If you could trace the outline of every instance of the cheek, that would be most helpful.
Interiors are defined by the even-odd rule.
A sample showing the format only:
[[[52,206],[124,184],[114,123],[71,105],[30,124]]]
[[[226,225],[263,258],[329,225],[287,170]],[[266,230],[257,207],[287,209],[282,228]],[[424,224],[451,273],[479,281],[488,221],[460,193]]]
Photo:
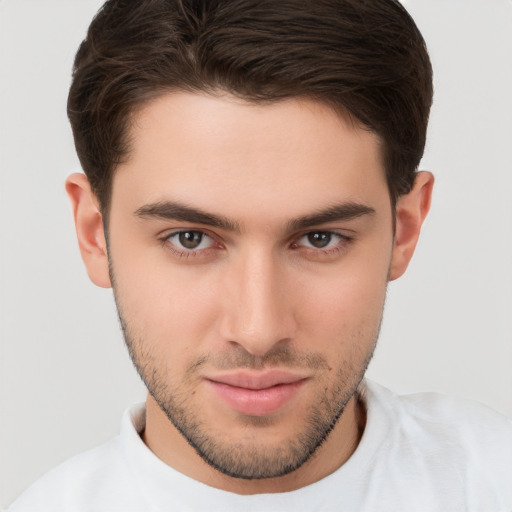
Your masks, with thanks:
[[[215,287],[207,276],[199,275],[196,269],[173,266],[161,258],[148,262],[147,254],[142,262],[133,253],[127,258],[123,256],[122,261],[113,260],[113,268],[115,277],[116,299],[122,315],[129,327],[131,336],[151,344],[152,349],[167,353],[182,352],[207,342],[207,338],[219,316],[215,300]]]
[[[303,330],[318,342],[324,339],[325,349],[337,352],[341,350],[345,353],[359,347],[364,352],[373,346],[380,326],[385,299],[387,283],[388,261],[365,261],[360,257],[354,265],[348,261],[328,273],[314,279],[302,279],[302,292],[299,298]]]
[[[366,324],[372,325],[381,317],[386,291],[386,283],[382,278],[375,282],[368,282],[368,279],[355,276],[349,278],[337,280],[324,287],[315,287],[304,301],[307,315],[312,325],[316,324],[334,332],[352,330],[356,329],[360,326]]]

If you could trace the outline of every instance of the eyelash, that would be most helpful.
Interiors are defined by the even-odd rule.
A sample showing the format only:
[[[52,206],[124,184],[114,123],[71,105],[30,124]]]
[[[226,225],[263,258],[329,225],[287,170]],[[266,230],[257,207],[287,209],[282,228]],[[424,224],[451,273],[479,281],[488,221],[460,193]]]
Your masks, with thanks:
[[[326,257],[331,257],[339,254],[345,251],[354,240],[354,238],[334,231],[324,230],[320,230],[316,231],[311,231],[304,233],[295,239],[298,241],[292,243],[290,247],[294,250],[299,250],[301,249],[315,256]],[[331,239],[338,239],[334,246],[326,248],[320,248],[301,246],[297,245],[299,240],[315,234],[329,235],[330,239],[328,243],[330,245],[333,240]]]
[[[185,259],[193,257],[198,257],[205,256],[213,250],[218,250],[221,246],[218,244],[213,236],[204,231],[195,229],[185,230],[181,230],[175,231],[160,238],[160,241],[164,247],[172,252],[176,257]],[[350,244],[354,241],[354,237],[339,233],[335,231],[327,230],[317,230],[303,233],[293,239],[295,240],[288,246],[293,250],[303,250],[316,256],[324,257],[334,256],[345,251]],[[170,240],[174,237],[187,233],[193,233],[210,238],[212,242],[211,246],[203,249],[180,249]],[[310,247],[306,247],[298,245],[298,241],[312,234],[325,234],[339,239],[335,246],[326,249]]]
[[[215,250],[214,245],[215,245],[215,241],[214,237],[203,231],[195,229],[190,229],[188,230],[181,230],[175,231],[162,237],[160,240],[162,244],[165,248],[169,250],[176,256],[180,258],[184,258],[197,257],[204,255],[211,250]],[[174,244],[171,241],[172,238],[181,234],[185,234],[186,233],[192,233],[199,234],[203,237],[209,237],[212,241],[212,246],[204,249],[180,249]]]

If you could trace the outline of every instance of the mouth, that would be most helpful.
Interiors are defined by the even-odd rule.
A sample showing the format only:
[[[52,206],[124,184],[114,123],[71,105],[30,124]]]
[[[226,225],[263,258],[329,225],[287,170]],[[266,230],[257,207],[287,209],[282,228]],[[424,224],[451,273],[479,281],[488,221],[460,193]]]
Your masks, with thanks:
[[[267,416],[277,413],[293,400],[309,379],[309,377],[295,373],[279,370],[272,370],[264,372],[258,372],[242,371],[205,378],[205,380],[213,390],[215,394],[227,407],[240,414],[250,416]]]

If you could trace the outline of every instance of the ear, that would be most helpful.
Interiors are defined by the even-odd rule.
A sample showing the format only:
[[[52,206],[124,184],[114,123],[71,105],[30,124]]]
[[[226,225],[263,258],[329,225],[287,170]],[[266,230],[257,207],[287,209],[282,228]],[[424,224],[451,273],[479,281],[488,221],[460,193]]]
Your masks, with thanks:
[[[69,176],[66,181],[66,190],[71,202],[80,252],[91,281],[98,286],[106,288],[111,287],[108,261],[107,246],[104,233],[103,218],[99,208],[99,204],[85,175],[76,173]]]
[[[407,194],[400,197],[397,202],[395,216],[396,222],[394,243],[391,266],[389,276],[390,281],[398,278],[405,272],[414,252],[419,236],[422,224],[426,217],[430,208],[434,178],[430,172],[423,171],[417,174],[412,190]]]

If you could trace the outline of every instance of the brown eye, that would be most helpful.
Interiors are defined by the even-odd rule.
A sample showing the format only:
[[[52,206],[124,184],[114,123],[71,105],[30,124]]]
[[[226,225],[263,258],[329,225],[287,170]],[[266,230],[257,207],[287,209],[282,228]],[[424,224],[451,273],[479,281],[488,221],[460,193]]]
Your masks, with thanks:
[[[180,231],[176,231],[162,238],[163,246],[171,251],[176,256],[186,258],[190,256],[201,256],[203,259],[209,255],[212,256],[211,249],[221,249],[221,248],[212,237],[203,231],[195,230],[184,230]]]
[[[178,237],[177,237],[180,245],[184,248],[191,250],[197,249],[200,246],[203,239],[203,233],[195,231],[185,231],[178,233]]]
[[[332,233],[328,232],[312,232],[307,235],[307,240],[310,245],[315,248],[321,249],[327,247],[330,243],[332,239]]]

